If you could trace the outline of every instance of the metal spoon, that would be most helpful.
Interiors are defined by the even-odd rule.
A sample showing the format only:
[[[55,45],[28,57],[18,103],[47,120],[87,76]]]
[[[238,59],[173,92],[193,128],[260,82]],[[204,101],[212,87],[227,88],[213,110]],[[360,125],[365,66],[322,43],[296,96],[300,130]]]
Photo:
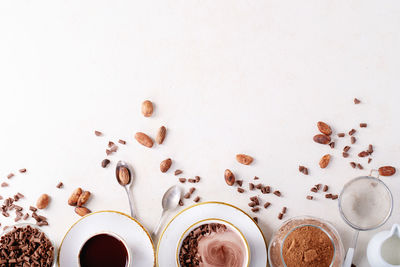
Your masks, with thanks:
[[[119,161],[117,164],[116,171],[116,177],[119,184],[124,187],[125,190],[128,196],[129,202],[130,207],[131,217],[135,218],[136,217],[136,213],[135,213],[133,201],[131,191],[130,192],[132,181],[133,181],[132,176],[132,172],[130,167],[129,164],[123,161]]]
[[[166,212],[169,210],[175,209],[178,205],[181,198],[181,191],[179,187],[175,185],[168,189],[165,193],[162,199],[162,206],[163,210],[158,224],[156,228],[154,229],[152,234],[153,238],[157,235],[165,216]]]

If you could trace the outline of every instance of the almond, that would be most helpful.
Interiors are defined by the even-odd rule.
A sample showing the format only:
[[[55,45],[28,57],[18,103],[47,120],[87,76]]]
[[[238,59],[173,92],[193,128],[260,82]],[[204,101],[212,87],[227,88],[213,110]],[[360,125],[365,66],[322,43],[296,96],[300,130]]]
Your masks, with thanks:
[[[329,144],[331,140],[332,139],[328,136],[323,134],[318,134],[313,137],[313,139],[314,141],[320,144]]]
[[[153,113],[153,105],[151,101],[147,100],[145,100],[142,104],[142,114],[146,117],[150,117]]]
[[[253,162],[253,158],[251,156],[243,154],[237,154],[236,157],[237,161],[242,164],[247,165],[251,164]]]
[[[50,197],[46,194],[42,194],[38,199],[36,203],[36,205],[38,209],[45,209],[48,205],[50,201]]]
[[[84,216],[92,212],[87,208],[85,207],[77,207],[76,206],[75,211],[78,215],[83,217]]]
[[[166,127],[162,126],[161,126],[158,131],[156,137],[156,141],[158,144],[162,144],[165,138],[166,134]]]
[[[72,206],[76,206],[79,198],[82,193],[82,189],[80,188],[76,188],[78,189],[75,189],[71,195],[68,200],[68,204]]]
[[[137,132],[135,135],[135,139],[141,144],[146,147],[151,148],[153,145],[153,140],[147,135],[141,132]]]
[[[320,168],[326,168],[328,165],[330,161],[331,155],[329,154],[327,154],[323,156],[320,160],[319,164]]]
[[[79,207],[82,206],[87,203],[88,199],[90,198],[91,194],[89,191],[84,191],[86,192],[82,193],[78,199],[77,204]]]
[[[395,174],[396,173],[396,169],[394,167],[390,166],[383,166],[378,169],[380,175],[383,176],[391,176]]]
[[[165,173],[166,172],[168,171],[171,166],[172,162],[173,161],[169,158],[165,160],[160,163],[160,168],[161,172]]]
[[[228,185],[230,186],[234,185],[235,181],[235,177],[233,173],[228,169],[226,169],[224,173],[225,180]]]
[[[320,120],[317,124],[317,126],[320,132],[324,134],[329,136],[330,135],[332,134],[332,131],[329,125],[321,121]]]

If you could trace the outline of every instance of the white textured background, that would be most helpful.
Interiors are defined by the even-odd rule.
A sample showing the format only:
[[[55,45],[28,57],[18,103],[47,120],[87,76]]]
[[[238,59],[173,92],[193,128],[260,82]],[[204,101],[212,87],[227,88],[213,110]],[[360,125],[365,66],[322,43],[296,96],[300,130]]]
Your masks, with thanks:
[[[314,183],[328,183],[334,192],[339,192],[343,184],[351,178],[367,173],[370,168],[388,164],[399,167],[400,148],[399,139],[400,1],[394,1],[187,1],[9,1],[0,3],[0,183],[8,173],[26,167],[29,173],[12,178],[9,188],[0,188],[0,195],[7,196],[19,191],[26,195],[25,204],[33,204],[41,193],[49,193],[53,199],[46,213],[52,226],[46,229],[58,244],[69,227],[78,217],[66,203],[69,193],[79,185],[95,194],[88,206],[93,210],[112,209],[129,212],[124,190],[114,180],[114,164],[119,159],[130,160],[136,171],[134,194],[140,220],[151,230],[159,217],[161,194],[178,180],[172,173],[162,174],[159,170],[159,162],[168,156],[174,159],[173,169],[182,168],[187,176],[201,175],[202,179],[197,191],[203,200],[217,200],[229,202],[249,211],[247,205],[249,194],[240,195],[224,184],[223,170],[230,167],[241,179],[249,180],[256,174],[265,183],[282,190],[283,197],[263,196],[273,205],[259,214],[261,226],[268,240],[281,223],[276,217],[283,205],[288,207],[287,217],[309,214],[329,220],[337,227],[347,247],[353,231],[340,219],[336,202],[323,199],[322,193],[312,203],[304,198]],[[313,143],[312,136],[318,132],[315,125],[318,120],[326,121],[337,131],[347,131],[361,122],[368,122],[368,128],[360,130],[356,135],[358,142],[351,151],[352,157],[344,160],[340,155],[342,149],[349,141],[348,137],[338,141],[336,150]],[[153,136],[162,123],[169,129],[164,145],[148,149],[137,144],[133,138],[135,131],[145,131]],[[375,145],[374,161],[364,171],[352,170],[347,161],[356,160],[355,154],[370,143]],[[397,175],[383,180],[393,189],[396,205],[391,220],[381,229],[389,229],[392,223],[400,221],[400,179]],[[105,170],[100,167],[108,140],[126,139],[129,143],[110,158],[113,164]],[[361,233],[355,262],[359,266],[368,266],[365,256],[365,247],[372,233]],[[143,99],[151,99],[157,105],[153,118],[144,118],[139,111]],[[238,165],[234,155],[241,152],[255,156],[255,163],[251,166]],[[318,169],[318,159],[325,153],[333,153],[333,159],[327,170]],[[296,171],[299,164],[309,166],[311,175],[305,176]],[[106,133],[102,139],[93,135],[95,128]],[[58,190],[54,187],[60,179],[66,184],[64,189]],[[357,106],[352,103],[354,97],[360,98],[363,103]],[[1,218],[3,225],[10,223]]]

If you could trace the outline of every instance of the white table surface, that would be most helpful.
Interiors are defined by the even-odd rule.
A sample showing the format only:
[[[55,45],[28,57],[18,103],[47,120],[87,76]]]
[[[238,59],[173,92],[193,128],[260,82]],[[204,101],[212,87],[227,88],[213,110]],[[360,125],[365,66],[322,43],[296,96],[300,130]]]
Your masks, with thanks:
[[[257,175],[264,182],[280,189],[283,194],[281,200],[271,195],[263,197],[274,204],[259,214],[261,226],[268,240],[281,223],[276,217],[283,205],[288,207],[286,218],[299,215],[314,215],[330,221],[337,227],[347,247],[353,231],[340,219],[336,201],[324,200],[322,194],[313,202],[304,199],[312,185],[318,183],[328,183],[334,192],[339,192],[343,184],[351,178],[368,173],[369,169],[388,164],[399,167],[400,148],[399,139],[400,1],[235,1],[5,1],[0,4],[0,163],[0,182],[7,181],[5,175],[22,167],[29,169],[26,174],[19,174],[9,181],[10,187],[0,189],[1,195],[8,196],[18,191],[26,195],[25,205],[33,204],[41,193],[48,193],[53,199],[45,213],[51,225],[47,230],[58,245],[69,226],[79,218],[67,204],[69,193],[78,186],[91,191],[94,197],[87,206],[94,211],[110,209],[128,212],[128,204],[125,193],[113,178],[116,160],[123,159],[132,163],[136,173],[134,193],[139,219],[151,230],[159,219],[161,194],[178,180],[171,171],[183,168],[185,177],[197,175],[203,177],[196,190],[204,201],[215,200],[229,202],[248,211],[248,193],[241,195],[225,185],[223,171],[229,168],[246,181]],[[339,140],[335,151],[312,142],[318,119],[327,122],[337,131],[347,131],[365,121],[369,128],[359,130],[351,158],[345,159],[340,156],[342,147],[348,143],[348,138]],[[149,149],[137,144],[133,137],[137,130],[153,135],[161,124],[169,128],[165,144]],[[351,169],[347,161],[357,160],[354,152],[365,148],[370,143],[375,145],[374,160],[362,171]],[[393,216],[381,231],[400,221],[400,190],[399,175],[384,179],[394,193],[395,203]],[[108,140],[126,139],[128,144],[109,157],[112,163],[107,169],[100,168]],[[375,232],[361,233],[355,261],[358,266],[368,266],[365,255],[366,243]],[[145,99],[151,99],[156,105],[154,117],[145,118],[140,114],[140,104]],[[235,154],[243,152],[255,157],[253,166],[242,166],[235,161]],[[171,170],[166,175],[159,172],[159,162],[170,156],[174,162]],[[332,152],[333,160],[326,170],[318,168],[319,157]],[[304,176],[296,170],[299,164],[309,166],[310,176]],[[104,131],[104,137],[94,137],[93,130]],[[66,185],[61,191],[54,187],[61,180]],[[354,96],[363,100],[359,106],[352,103]],[[11,222],[1,218],[3,226]]]

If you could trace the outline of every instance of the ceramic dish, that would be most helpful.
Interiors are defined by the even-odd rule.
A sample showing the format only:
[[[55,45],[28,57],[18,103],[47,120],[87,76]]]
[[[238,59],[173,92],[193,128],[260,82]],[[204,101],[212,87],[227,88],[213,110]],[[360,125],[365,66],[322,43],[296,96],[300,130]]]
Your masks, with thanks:
[[[176,258],[177,266],[181,266],[179,263],[179,255],[183,240],[195,229],[200,226],[205,224],[209,224],[213,223],[222,224],[226,226],[240,236],[244,246],[245,246],[246,250],[245,261],[245,266],[249,267],[250,259],[250,249],[247,241],[245,237],[239,229],[235,226],[227,221],[219,219],[212,218],[210,219],[205,219],[197,222],[193,224],[187,229],[184,232],[179,240],[176,250]]]
[[[58,265],[61,267],[71,267],[78,266],[78,257],[81,246],[89,237],[101,232],[111,232],[125,240],[130,249],[132,257],[131,263],[129,267],[134,267],[155,266],[155,255],[153,243],[147,230],[135,219],[123,213],[115,211],[101,211],[89,214],[74,223],[64,237],[59,248],[58,259]]]
[[[184,232],[192,225],[200,221],[213,218],[223,220],[228,222],[235,226],[243,235],[247,240],[250,250],[251,259],[249,267],[254,267],[267,266],[267,245],[265,239],[261,230],[252,218],[246,213],[240,209],[232,205],[221,202],[203,202],[189,207],[179,212],[167,225],[164,229],[160,237],[157,248],[157,266],[162,267],[170,267],[177,266],[176,253],[177,245]]]
[[[48,239],[49,239],[52,244],[54,248],[54,261],[52,265],[52,266],[56,266],[57,248],[54,241],[52,240],[42,228],[37,226],[37,225],[29,223],[19,223],[21,224],[16,224],[12,226],[9,227],[1,233],[1,237],[2,236],[6,234],[14,229],[14,227],[21,228],[21,227],[30,226],[33,228],[37,229],[41,232],[43,232]]]

